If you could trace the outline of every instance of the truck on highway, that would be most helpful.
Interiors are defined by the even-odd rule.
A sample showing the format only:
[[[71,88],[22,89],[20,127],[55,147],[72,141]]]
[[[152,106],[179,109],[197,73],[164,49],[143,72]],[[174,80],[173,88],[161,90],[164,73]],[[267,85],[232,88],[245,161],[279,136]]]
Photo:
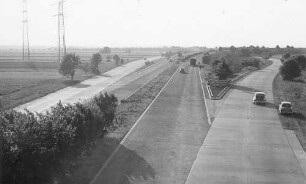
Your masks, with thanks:
[[[190,61],[190,66],[194,66],[195,68],[196,64],[196,60],[197,62],[196,58],[191,58]]]

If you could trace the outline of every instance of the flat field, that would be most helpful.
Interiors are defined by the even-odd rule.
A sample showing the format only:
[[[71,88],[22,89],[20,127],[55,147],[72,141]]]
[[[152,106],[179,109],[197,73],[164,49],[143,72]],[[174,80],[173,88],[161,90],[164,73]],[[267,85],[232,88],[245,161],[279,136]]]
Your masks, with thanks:
[[[58,62],[56,62],[56,52],[52,53],[42,49],[40,53],[36,50],[38,57],[30,62],[22,62],[17,52],[13,50],[12,51],[6,50],[5,52],[0,50],[0,103],[3,109],[13,108],[17,106],[33,100],[68,86],[79,83],[81,81],[94,76],[91,74],[85,74],[84,71],[77,70],[74,81],[70,81],[70,79],[60,75],[58,71]],[[142,52],[133,51],[129,54],[122,50],[121,49],[122,56],[119,50],[110,54],[119,54],[120,57],[125,58],[124,62],[129,62],[146,57],[158,56],[159,52],[153,50],[141,51]],[[104,55],[103,60],[99,68],[102,74],[103,73],[116,67],[114,61],[107,62]],[[78,50],[77,54],[81,53],[80,56],[83,60],[82,62],[87,62],[95,51],[93,50]],[[4,59],[8,54],[11,55],[9,59]],[[88,58],[84,60],[84,56]],[[17,58],[17,61],[13,58]],[[125,59],[129,58],[129,60]]]
[[[146,57],[151,57],[160,55],[161,52],[157,49],[139,49],[131,50],[131,53],[127,53],[125,49],[121,49],[117,48],[119,49],[112,49],[110,54],[104,54],[102,56],[105,61],[108,55],[112,56],[116,54],[118,55],[125,60],[127,60],[131,61],[140,59]],[[30,58],[32,62],[56,62],[57,60],[57,52],[56,48],[48,48],[46,49],[34,49],[30,50]],[[22,53],[21,49],[0,49],[0,62],[21,62],[22,60]],[[80,56],[82,62],[83,61],[89,61],[92,55],[93,54],[98,52],[99,50],[98,48],[78,49],[71,49],[67,48],[67,53],[74,53]]]

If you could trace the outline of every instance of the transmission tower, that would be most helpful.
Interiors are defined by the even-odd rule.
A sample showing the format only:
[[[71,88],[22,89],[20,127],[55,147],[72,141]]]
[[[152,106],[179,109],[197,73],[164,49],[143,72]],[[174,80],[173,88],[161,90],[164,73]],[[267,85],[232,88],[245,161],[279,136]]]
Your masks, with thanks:
[[[23,0],[23,22],[22,20],[23,26],[23,61],[30,61],[30,52],[29,43],[28,26],[28,17],[27,4],[27,0]]]
[[[64,0],[59,0],[58,3],[58,15],[57,13],[58,21],[58,61],[61,61],[61,57],[65,55],[66,53],[65,33],[64,16]]]

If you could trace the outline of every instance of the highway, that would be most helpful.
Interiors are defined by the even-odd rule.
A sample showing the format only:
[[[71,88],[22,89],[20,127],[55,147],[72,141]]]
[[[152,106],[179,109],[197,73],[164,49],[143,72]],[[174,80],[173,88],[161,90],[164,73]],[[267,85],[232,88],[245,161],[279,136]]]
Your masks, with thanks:
[[[162,184],[173,183],[184,183],[209,128],[207,120],[206,111],[203,99],[203,95],[199,77],[198,68],[194,67],[189,68],[187,61],[184,65],[187,74],[182,74],[177,72],[169,82],[160,94],[131,130],[107,163],[98,173],[96,177],[92,180],[91,184],[108,183],[112,184],[143,183],[158,183]]]
[[[186,184],[214,184],[218,183],[229,184],[253,184],[257,183],[290,184],[299,184],[306,183],[306,178],[301,168],[302,168],[285,132],[282,127],[278,117],[277,111],[273,103],[272,84],[281,62],[277,59],[272,59],[274,63],[270,66],[262,70],[254,72],[237,83],[229,93],[217,115],[208,133],[189,174]],[[251,102],[255,91],[264,91],[267,95],[267,103],[265,106],[255,105]]]

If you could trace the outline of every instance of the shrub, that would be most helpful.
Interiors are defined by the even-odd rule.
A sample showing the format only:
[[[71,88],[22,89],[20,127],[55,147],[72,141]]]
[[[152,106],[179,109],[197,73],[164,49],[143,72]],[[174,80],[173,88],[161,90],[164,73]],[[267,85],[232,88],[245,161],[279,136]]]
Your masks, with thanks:
[[[207,55],[203,55],[202,58],[202,64],[210,64],[210,63],[212,59],[210,55],[206,54]]]
[[[103,103],[99,108],[93,103],[89,102],[85,104],[78,103],[74,105],[63,105],[60,102],[53,107],[45,114],[39,114],[35,115],[29,112],[23,113],[12,110],[6,111],[0,111],[0,138],[2,155],[1,160],[1,167],[6,169],[1,171],[2,178],[2,183],[31,183],[35,184],[42,183],[47,183],[58,176],[63,176],[70,170],[72,161],[81,156],[92,147],[96,136],[102,132],[106,124],[105,119],[111,121],[117,104],[117,98],[106,94],[96,98],[99,102]],[[103,110],[102,114],[100,109]]]
[[[216,66],[225,61],[224,58],[219,59],[215,60],[211,63],[212,67]]]
[[[224,61],[222,61],[222,62],[218,64],[213,67],[213,71],[219,78],[219,80],[224,80],[228,78],[228,77],[232,75],[232,70],[230,68],[229,64],[228,64]]]
[[[282,55],[282,59],[286,60],[290,58],[291,57],[290,53],[286,53]]]
[[[279,68],[281,76],[282,76],[284,80],[290,80],[295,78],[301,75],[301,69],[299,65],[294,59],[295,58],[292,58],[288,60],[283,62],[282,66]]]
[[[306,66],[306,57],[303,55],[297,55],[299,56],[295,56],[294,59],[299,65],[301,69],[301,70],[305,70]]]
[[[245,60],[241,63],[242,65],[242,66],[246,67],[251,66],[257,68],[261,67],[260,66],[261,61],[257,58],[252,58],[254,59]]]
[[[105,123],[104,127],[102,128],[104,129],[112,125],[112,123],[115,117],[115,114],[116,108],[118,104],[118,100],[113,94],[109,95],[106,91],[104,94],[102,93],[99,94],[94,97],[94,102],[99,108],[103,115],[103,119]]]

